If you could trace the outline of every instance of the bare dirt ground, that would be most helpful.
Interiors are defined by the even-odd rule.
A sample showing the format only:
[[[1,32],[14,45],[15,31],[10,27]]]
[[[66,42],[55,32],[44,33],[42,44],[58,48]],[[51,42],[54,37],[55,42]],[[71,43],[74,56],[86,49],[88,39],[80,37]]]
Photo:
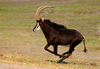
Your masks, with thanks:
[[[24,4],[24,5],[46,5],[45,0],[43,0],[43,2],[41,2],[41,0],[0,0],[0,3],[12,3],[18,5],[19,4],[19,5],[23,5]],[[4,64],[4,63],[0,63],[0,69],[48,69],[48,68],[38,68],[39,67],[25,66],[25,65],[18,65],[18,64]],[[89,59],[100,59],[99,54],[100,51],[97,52],[97,54],[93,55],[90,53],[91,51],[88,52],[88,54],[90,54],[90,55],[86,55],[86,54],[84,54],[84,52],[80,54],[80,52],[75,52],[74,55],[73,55],[74,57],[81,57],[82,58],[88,57]],[[77,1],[77,0],[72,0],[70,1],[70,0],[68,0],[69,2],[67,2],[67,4],[70,3]],[[62,1],[62,2],[58,2],[56,3],[57,4],[59,5],[59,4],[66,4],[66,2],[64,2]],[[52,3],[54,6],[55,2],[52,2],[50,4]],[[98,34],[100,31],[97,31]],[[100,13],[100,12],[97,12],[97,13]],[[93,56],[93,57],[90,57],[90,56]],[[44,2],[44,3],[43,2]],[[99,35],[99,34],[98,35]],[[92,51],[93,52],[93,51]],[[76,54],[77,53],[77,54]],[[78,53],[79,53],[79,54]],[[79,55],[80,54],[80,55]],[[94,57],[95,56],[95,57]]]
[[[14,64],[6,64],[0,63],[0,69],[48,69],[46,68],[40,68],[29,66],[22,65]]]

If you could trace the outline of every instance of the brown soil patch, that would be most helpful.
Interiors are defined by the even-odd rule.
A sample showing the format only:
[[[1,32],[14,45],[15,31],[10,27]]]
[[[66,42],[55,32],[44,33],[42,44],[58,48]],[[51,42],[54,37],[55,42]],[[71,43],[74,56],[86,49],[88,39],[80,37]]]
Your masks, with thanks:
[[[0,69],[48,69],[46,68],[40,68],[29,66],[22,65],[14,64],[6,64],[0,63]]]

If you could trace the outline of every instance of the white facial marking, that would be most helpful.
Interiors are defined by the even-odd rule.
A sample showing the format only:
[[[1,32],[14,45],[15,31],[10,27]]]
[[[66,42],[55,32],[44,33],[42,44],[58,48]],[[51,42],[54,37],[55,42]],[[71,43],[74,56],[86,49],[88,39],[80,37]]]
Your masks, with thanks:
[[[38,24],[37,22],[36,30],[39,30],[40,28],[39,22]]]
[[[36,30],[40,30],[40,26],[39,25],[36,29]]]

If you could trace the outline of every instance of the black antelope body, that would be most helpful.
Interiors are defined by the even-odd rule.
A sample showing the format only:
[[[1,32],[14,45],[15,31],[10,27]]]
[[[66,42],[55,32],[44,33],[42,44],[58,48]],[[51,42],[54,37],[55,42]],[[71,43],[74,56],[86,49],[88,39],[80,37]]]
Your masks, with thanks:
[[[83,41],[84,45],[84,52],[88,51],[86,50],[85,41],[84,37],[76,30],[72,29],[67,29],[65,26],[61,25],[55,23],[50,21],[51,20],[46,19],[42,19],[39,17],[40,13],[43,9],[51,7],[52,8],[51,6],[42,6],[38,8],[36,12],[36,21],[37,21],[36,25],[33,30],[34,31],[38,29],[40,27],[42,30],[44,34],[47,41],[47,44],[44,48],[45,50],[53,54],[55,54],[55,55],[60,57],[61,59],[56,63],[59,63],[63,61],[65,59],[72,55],[72,51],[73,52],[75,47],[81,42]],[[66,52],[61,55],[57,53],[57,49],[58,45],[64,45],[62,46],[67,45],[69,45],[69,51]],[[49,50],[48,48],[51,44],[52,45],[54,50],[54,51]],[[66,56],[64,55],[69,54]]]

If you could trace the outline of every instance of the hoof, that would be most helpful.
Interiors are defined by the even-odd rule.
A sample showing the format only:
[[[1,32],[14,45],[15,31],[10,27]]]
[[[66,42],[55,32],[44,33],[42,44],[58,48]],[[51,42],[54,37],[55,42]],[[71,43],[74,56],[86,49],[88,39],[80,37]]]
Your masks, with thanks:
[[[57,61],[57,63],[61,63],[61,61]]]
[[[57,63],[60,63],[64,60],[62,58],[61,60],[57,61]]]
[[[62,56],[62,55],[58,58],[65,58],[67,56]]]
[[[59,58],[62,58],[64,56],[59,56]]]

